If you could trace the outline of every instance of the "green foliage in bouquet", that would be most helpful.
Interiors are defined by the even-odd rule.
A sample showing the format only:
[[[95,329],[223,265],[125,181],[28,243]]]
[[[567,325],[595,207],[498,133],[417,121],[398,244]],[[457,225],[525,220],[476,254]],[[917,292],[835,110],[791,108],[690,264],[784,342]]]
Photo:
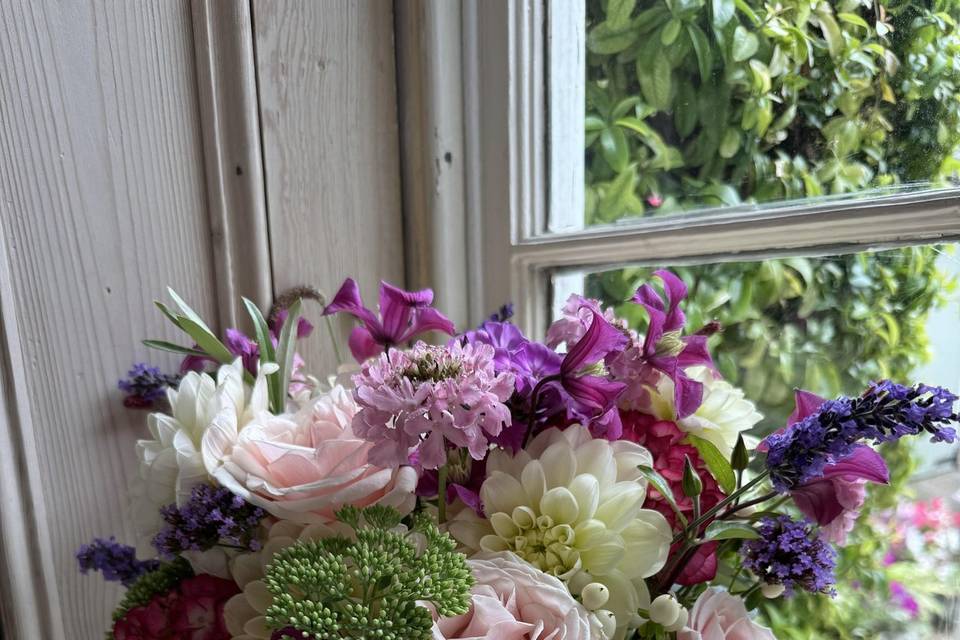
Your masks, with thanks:
[[[336,515],[355,530],[352,539],[341,537],[301,542],[278,553],[268,568],[265,581],[274,601],[266,613],[269,626],[291,638],[298,638],[304,632],[316,638],[381,638],[385,640],[417,639],[430,640],[432,625],[430,611],[416,603],[429,601],[442,617],[466,613],[470,603],[469,592],[473,579],[464,556],[456,551],[456,543],[426,518],[417,519],[411,533],[397,529],[401,519],[399,512],[386,507],[374,506],[361,510],[347,506]],[[421,552],[412,536],[422,536],[423,548]]]
[[[957,175],[955,151],[960,141],[960,33],[957,26],[960,4],[953,0],[785,0],[773,4],[754,0],[608,0],[588,2],[586,155],[587,163],[587,223],[598,223],[680,209],[842,194],[869,189],[901,188],[917,182],[943,184]]]

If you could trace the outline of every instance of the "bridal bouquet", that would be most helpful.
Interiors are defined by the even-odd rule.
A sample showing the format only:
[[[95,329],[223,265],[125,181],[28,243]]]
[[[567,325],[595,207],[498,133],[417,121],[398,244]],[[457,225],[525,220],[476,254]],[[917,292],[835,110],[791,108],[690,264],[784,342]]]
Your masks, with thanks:
[[[761,441],[749,433],[763,416],[714,367],[708,347],[715,323],[688,333],[681,307],[687,287],[671,272],[660,271],[631,298],[648,316],[642,335],[593,300],[573,295],[540,343],[510,324],[508,306],[475,329],[460,333],[432,304],[432,291],[410,292],[382,283],[378,309],[364,304],[355,281],[347,279],[322,315],[347,314],[357,321],[347,345],[357,363],[328,378],[308,376],[295,344],[311,330],[295,295],[267,318],[248,300],[253,336],[229,328],[221,339],[172,291],[175,309],[157,303],[163,314],[187,335],[182,345],[148,340],[147,345],[185,355],[180,374],[172,376],[139,364],[122,384],[129,405],[157,409],[148,418],[150,437],[136,444],[141,473],[133,488],[136,520],[144,535],[139,548],[100,538],[78,550],[79,565],[128,587],[107,634],[115,640],[188,638],[192,640],[413,639],[564,640],[637,638],[695,640],[770,639],[774,635],[749,614],[763,598],[787,598],[801,590],[833,595],[835,551],[855,525],[868,483],[886,483],[888,468],[871,446],[912,435],[953,442],[956,396],[943,388],[878,381],[858,395],[827,400],[798,390],[796,410],[782,428]]]

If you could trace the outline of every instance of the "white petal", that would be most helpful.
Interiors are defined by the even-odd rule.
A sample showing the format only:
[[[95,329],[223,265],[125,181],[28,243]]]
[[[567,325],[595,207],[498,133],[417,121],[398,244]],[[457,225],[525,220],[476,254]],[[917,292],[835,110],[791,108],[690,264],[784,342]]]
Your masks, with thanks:
[[[579,513],[579,508],[576,497],[566,487],[556,487],[546,492],[540,502],[540,512],[551,517],[556,524],[568,524],[576,522]]]

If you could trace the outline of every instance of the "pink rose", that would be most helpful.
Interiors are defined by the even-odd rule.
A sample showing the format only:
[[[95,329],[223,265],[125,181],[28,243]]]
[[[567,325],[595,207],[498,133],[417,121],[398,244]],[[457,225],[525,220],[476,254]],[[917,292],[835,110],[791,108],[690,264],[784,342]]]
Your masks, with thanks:
[[[714,588],[709,588],[700,595],[690,612],[687,626],[677,634],[677,640],[776,640],[771,630],[756,623],[750,618],[742,599],[727,592]]]
[[[433,628],[433,640],[473,639],[478,640],[586,640],[600,638],[599,626],[591,621],[590,613],[571,596],[567,588],[560,580],[537,569],[511,553],[481,554],[467,561],[476,580],[472,593],[471,611],[461,616],[436,619]]]
[[[276,517],[302,523],[331,522],[336,511],[347,504],[362,507],[377,503],[393,507],[404,513],[411,511],[415,501],[416,472],[412,467],[384,468],[369,463],[368,456],[373,444],[354,435],[350,425],[358,408],[348,391],[338,385],[329,393],[318,398],[296,414],[273,415],[264,413],[238,431],[226,412],[224,421],[217,419],[204,435],[203,458],[208,471],[218,482],[246,500],[263,508]]]

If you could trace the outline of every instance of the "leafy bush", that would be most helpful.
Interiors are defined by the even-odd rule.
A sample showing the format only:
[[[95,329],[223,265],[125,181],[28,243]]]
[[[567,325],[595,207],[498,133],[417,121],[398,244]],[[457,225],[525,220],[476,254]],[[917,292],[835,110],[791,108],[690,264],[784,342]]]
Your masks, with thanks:
[[[844,0],[832,3],[815,0],[782,0],[773,4],[754,0],[612,0],[588,2],[587,117],[587,223],[613,221],[626,216],[697,207],[809,197],[929,182],[939,184],[955,176],[958,161],[953,155],[960,140],[960,37],[955,20],[960,14],[960,4],[954,0]]]

